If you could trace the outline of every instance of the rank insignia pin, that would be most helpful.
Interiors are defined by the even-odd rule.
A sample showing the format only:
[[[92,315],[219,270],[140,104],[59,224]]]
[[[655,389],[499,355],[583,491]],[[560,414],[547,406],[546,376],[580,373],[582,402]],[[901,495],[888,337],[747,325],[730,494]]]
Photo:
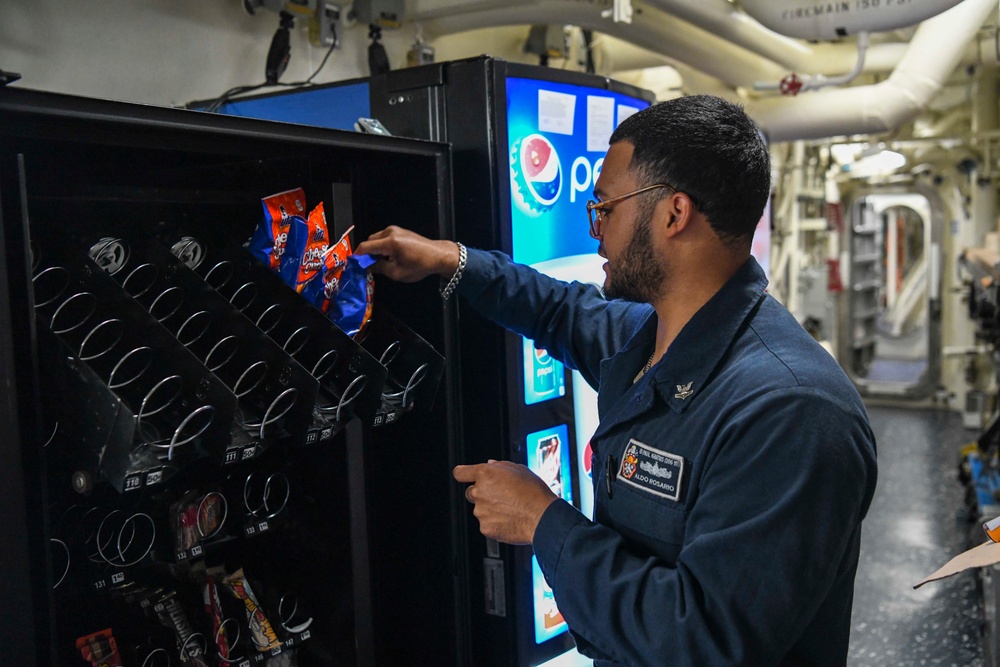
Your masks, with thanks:
[[[675,398],[682,400],[684,400],[690,396],[695,392],[691,389],[693,382],[689,382],[685,385],[676,385],[677,391],[679,392],[675,394]]]

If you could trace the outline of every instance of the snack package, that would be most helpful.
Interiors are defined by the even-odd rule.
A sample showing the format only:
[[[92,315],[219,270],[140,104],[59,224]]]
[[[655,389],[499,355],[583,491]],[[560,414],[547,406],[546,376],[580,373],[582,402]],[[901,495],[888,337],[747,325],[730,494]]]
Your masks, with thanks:
[[[200,643],[186,613],[177,597],[177,592],[169,589],[156,598],[153,604],[153,609],[160,623],[173,631],[178,645],[181,649],[181,661],[189,664],[193,667],[208,667],[206,654],[207,647],[204,643]]]
[[[225,627],[221,601],[218,592],[218,586],[214,579],[209,578],[203,585],[203,601],[206,613],[212,622],[211,630],[215,639],[215,649],[220,659],[224,662],[228,662],[230,654],[229,638]]]
[[[248,247],[251,254],[273,270],[278,271],[288,235],[290,222],[294,217],[302,221],[306,210],[305,195],[303,189],[299,188],[262,198],[263,218],[251,237]]]
[[[290,218],[287,240],[279,262],[279,272],[284,282],[300,293],[313,279],[318,277],[324,265],[324,259],[329,246],[329,235],[322,201],[310,212],[307,221],[296,217]]]
[[[341,329],[353,337],[359,333],[370,319],[373,308],[374,278],[368,268],[377,261],[371,255],[350,255],[340,281],[340,291],[331,302],[329,317]]]
[[[314,277],[306,286],[302,292],[303,296],[313,305],[319,309],[325,314],[329,313],[331,300],[335,298],[340,291],[342,275],[347,262],[347,258],[352,255],[352,249],[349,234],[353,230],[353,226],[343,234],[339,240],[328,248],[324,255],[324,260],[318,276]]]
[[[280,643],[273,627],[261,608],[259,602],[251,588],[245,576],[242,567],[234,573],[223,580],[222,584],[231,595],[241,601],[244,606],[248,625],[252,634],[253,643],[259,651],[267,651],[279,647]]]
[[[76,645],[84,660],[88,661],[95,667],[123,667],[115,638],[110,627],[104,630],[76,639]]]
[[[194,492],[189,492],[178,501],[171,506],[170,516],[174,538],[174,547],[176,551],[181,552],[190,549],[198,544],[199,540],[198,529],[198,506],[197,497]]]

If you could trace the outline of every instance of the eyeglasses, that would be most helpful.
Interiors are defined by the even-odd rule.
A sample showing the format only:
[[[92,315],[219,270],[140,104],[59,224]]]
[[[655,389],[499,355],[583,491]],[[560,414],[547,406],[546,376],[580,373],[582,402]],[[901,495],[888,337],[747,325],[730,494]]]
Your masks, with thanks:
[[[637,195],[654,189],[663,188],[668,188],[676,193],[677,189],[668,184],[661,183],[644,187],[639,189],[616,197],[598,202],[593,200],[589,200],[586,205],[590,226],[590,235],[594,238],[600,240],[603,236],[603,232],[602,228],[605,223],[607,213],[606,208],[611,205]]]

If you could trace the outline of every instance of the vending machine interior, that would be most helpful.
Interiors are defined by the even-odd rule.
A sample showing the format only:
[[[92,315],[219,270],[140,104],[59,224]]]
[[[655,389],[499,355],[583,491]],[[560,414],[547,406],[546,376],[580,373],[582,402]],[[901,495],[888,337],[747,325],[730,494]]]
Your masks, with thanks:
[[[461,490],[449,477],[457,458],[455,312],[432,281],[403,286],[375,279],[370,319],[353,337],[246,249],[247,242],[262,219],[262,197],[300,188],[309,208],[324,203],[331,238],[352,228],[355,244],[388,224],[400,223],[429,236],[452,237],[450,150],[441,144],[9,89],[0,89],[0,481],[4,547],[1,624],[10,631],[0,662],[21,665],[258,665],[277,666],[451,664],[461,662],[467,630],[455,607],[463,586],[455,561]]]

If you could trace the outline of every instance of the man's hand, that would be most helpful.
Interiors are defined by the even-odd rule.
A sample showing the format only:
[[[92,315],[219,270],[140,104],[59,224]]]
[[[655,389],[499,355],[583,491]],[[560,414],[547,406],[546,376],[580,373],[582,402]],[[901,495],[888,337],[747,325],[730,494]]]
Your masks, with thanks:
[[[385,229],[372,235],[354,250],[355,254],[367,254],[376,257],[378,261],[372,267],[375,272],[383,274],[392,279],[403,282],[416,282],[434,273],[448,278],[456,271],[459,261],[459,250],[456,242],[445,240],[432,240],[410,231],[396,226],[390,226]]]
[[[507,461],[491,461],[485,464],[456,466],[453,473],[456,481],[472,483],[466,490],[465,496],[474,506],[473,514],[479,520],[481,533],[487,537],[511,544],[529,544],[532,540],[541,516],[551,503],[557,499],[545,482],[526,467]]]

